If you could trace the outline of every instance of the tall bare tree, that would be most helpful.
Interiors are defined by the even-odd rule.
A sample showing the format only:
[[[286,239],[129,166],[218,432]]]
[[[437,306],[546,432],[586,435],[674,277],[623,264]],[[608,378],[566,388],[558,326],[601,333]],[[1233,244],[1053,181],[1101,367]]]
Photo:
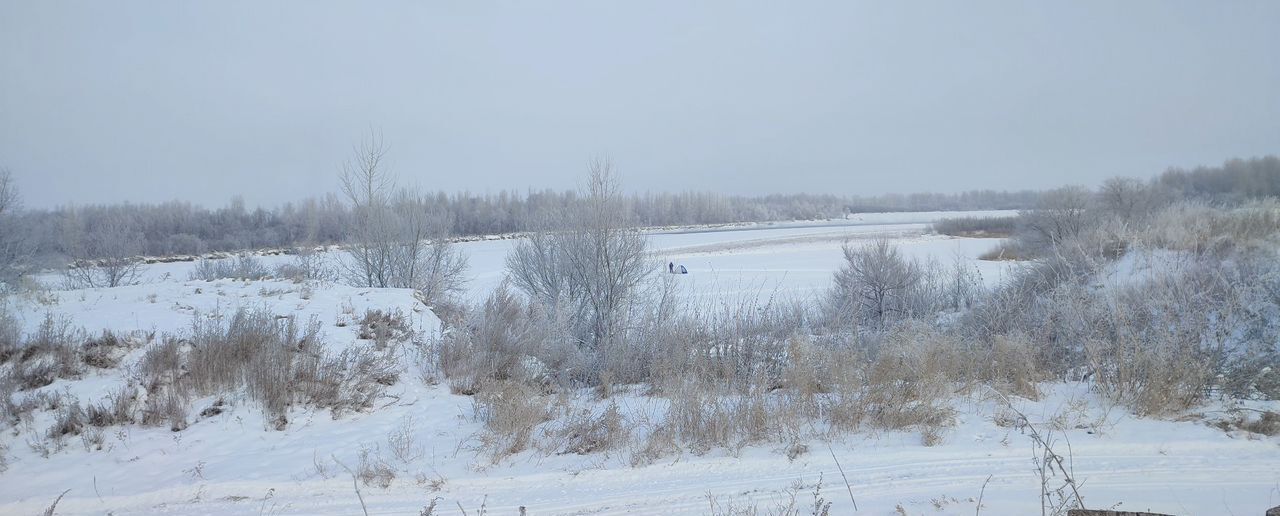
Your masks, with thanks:
[[[577,279],[578,289],[590,305],[591,335],[596,343],[616,337],[619,329],[618,325],[627,305],[632,299],[641,283],[653,269],[647,262],[647,241],[641,233],[631,225],[621,190],[621,183],[608,158],[592,160],[589,165],[588,194],[578,216],[576,230],[571,232],[573,252],[567,256],[570,269],[579,275]]]
[[[353,148],[352,156],[344,163],[340,177],[342,191],[352,206],[353,241],[348,249],[352,259],[348,270],[351,281],[364,286],[384,288],[392,286],[392,255],[395,247],[393,222],[389,197],[394,187],[394,178],[384,164],[384,159],[388,151],[380,133],[371,132],[369,137]]]
[[[29,233],[17,219],[17,212],[21,207],[21,197],[11,172],[6,168],[0,167],[0,284],[11,286],[28,270],[30,258],[34,252],[34,241]]]
[[[0,167],[0,215],[10,214],[21,206],[21,197],[14,181],[10,170],[5,167]]]

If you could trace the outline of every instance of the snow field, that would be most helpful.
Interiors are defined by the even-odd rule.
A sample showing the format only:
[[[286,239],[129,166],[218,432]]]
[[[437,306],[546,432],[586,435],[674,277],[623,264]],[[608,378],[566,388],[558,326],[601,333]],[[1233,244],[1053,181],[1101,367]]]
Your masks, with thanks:
[[[635,466],[635,458],[668,402],[628,388],[603,401],[589,391],[567,397],[568,410],[602,411],[613,404],[627,423],[627,444],[588,456],[559,452],[550,444],[496,460],[478,444],[484,432],[473,397],[451,394],[446,382],[431,384],[412,343],[403,343],[400,359],[403,372],[376,409],[334,418],[328,410],[295,407],[285,431],[267,429],[261,409],[237,399],[221,414],[197,418],[183,431],[133,425],[107,429],[103,450],[90,450],[72,436],[64,448],[44,459],[31,444],[52,421],[52,414],[40,412],[30,424],[0,433],[9,465],[0,475],[0,514],[38,514],[66,489],[58,514],[360,514],[361,506],[347,470],[392,471],[389,486],[358,484],[369,514],[417,514],[435,499],[438,514],[476,514],[482,506],[491,514],[514,514],[523,506],[532,514],[702,514],[755,505],[764,513],[794,497],[803,512],[812,504],[814,485],[821,479],[821,496],[833,503],[832,514],[854,514],[843,477],[864,514],[971,514],[981,498],[981,514],[1026,514],[1038,512],[1040,485],[1032,439],[1000,399],[977,392],[950,400],[955,419],[937,446],[922,446],[919,431],[868,431],[794,443],[773,443],[695,453],[684,449]],[[1088,506],[1187,514],[1259,514],[1280,502],[1280,441],[1241,431],[1226,432],[1195,420],[1169,421],[1136,418],[1098,398],[1084,383],[1040,385],[1044,395],[1038,402],[1014,397],[1010,403],[1037,428],[1051,433],[1056,452],[1068,456]],[[410,291],[282,281],[187,281],[191,262],[147,265],[142,285],[47,293],[40,299],[10,299],[10,307],[29,333],[49,314],[67,317],[90,334],[106,329],[139,340],[118,370],[91,370],[78,380],[60,380],[37,391],[63,394],[87,404],[132,378],[132,367],[146,349],[146,334],[187,333],[196,314],[231,313],[240,307],[320,322],[329,349],[366,345],[352,322],[370,309],[401,313],[424,341],[439,335],[440,322]],[[891,236],[909,256],[949,263],[958,258],[976,266],[988,285],[998,283],[1012,265],[975,260],[999,239],[960,239],[923,234],[931,214],[904,220],[890,215],[866,216],[867,225],[808,225],[700,233],[671,230],[650,235],[656,263],[684,263],[692,273],[679,279],[690,294],[707,300],[782,297],[810,299],[824,291],[841,259],[841,244]],[[458,243],[471,260],[468,298],[480,299],[500,282],[509,239]],[[1153,267],[1152,263],[1121,262],[1110,275],[1118,281]],[[1217,401],[1201,411],[1209,415],[1232,407]],[[192,400],[193,416],[215,400]],[[287,256],[265,256],[268,267],[289,260]],[[1252,403],[1249,408],[1280,409],[1277,403]]]

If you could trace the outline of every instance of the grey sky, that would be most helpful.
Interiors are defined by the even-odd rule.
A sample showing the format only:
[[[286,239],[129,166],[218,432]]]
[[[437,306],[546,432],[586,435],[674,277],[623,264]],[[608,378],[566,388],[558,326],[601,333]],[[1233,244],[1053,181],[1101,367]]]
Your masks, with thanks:
[[[1150,176],[1170,165],[1189,166],[1280,151],[1280,2],[735,2],[83,2],[0,0],[0,163],[15,172],[29,205],[181,199],[219,206],[238,193],[251,204],[271,204],[337,189],[335,172],[355,141],[372,126],[382,128],[401,181],[434,190],[485,192],[508,188],[573,187],[591,154],[611,154],[630,190],[707,190],[750,194],[805,191],[849,194],[1035,188],[1071,183],[1093,184],[1110,175]]]

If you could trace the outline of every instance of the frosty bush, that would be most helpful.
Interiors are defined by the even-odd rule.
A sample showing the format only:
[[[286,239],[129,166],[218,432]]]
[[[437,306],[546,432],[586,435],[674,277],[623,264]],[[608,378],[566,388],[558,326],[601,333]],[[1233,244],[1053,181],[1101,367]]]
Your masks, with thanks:
[[[1220,255],[1240,246],[1248,246],[1267,241],[1274,243],[1280,221],[1280,202],[1275,199],[1264,199],[1228,209],[1219,208],[1197,201],[1186,201],[1173,204],[1154,215],[1148,225],[1134,235],[1135,242],[1145,248],[1156,248],[1189,251],[1197,255],[1216,252]]]
[[[87,221],[84,227],[74,226],[68,237],[68,249],[74,260],[71,266],[64,272],[66,288],[70,289],[114,287],[131,284],[137,280],[143,261],[140,256],[143,251],[143,234],[136,229],[135,221],[130,217],[116,214],[99,220]]]
[[[572,409],[565,415],[557,419],[558,426],[549,432],[550,450],[561,455],[569,453],[584,455],[605,451],[627,444],[630,436],[626,423],[616,404],[610,404],[603,410],[598,412],[591,409]]]
[[[534,385],[549,383],[567,387],[588,377],[586,359],[568,333],[567,325],[559,323],[557,314],[541,312],[537,305],[528,305],[503,285],[490,295],[483,304],[469,315],[466,325],[448,333],[442,343],[439,359],[442,371],[449,377],[453,392],[471,394],[480,391],[486,382],[515,380]]]
[[[403,313],[398,310],[385,312],[376,309],[366,311],[365,315],[360,319],[357,337],[361,339],[372,340],[376,348],[381,350],[394,343],[408,341],[412,336],[412,330]]]
[[[642,440],[633,451],[633,462],[646,463],[680,448],[698,452],[720,447],[733,450],[750,443],[793,443],[807,436],[873,429],[918,432],[924,445],[942,441],[953,421],[953,397],[964,392],[1037,398],[1041,381],[1086,380],[1101,395],[1143,416],[1180,414],[1215,392],[1237,397],[1277,398],[1279,394],[1280,278],[1275,250],[1274,205],[1262,201],[1227,210],[1205,208],[1206,229],[1173,230],[1189,205],[1176,204],[1144,216],[1122,198],[1105,211],[1095,207],[1086,191],[1066,190],[1033,219],[1035,235],[1019,234],[1012,245],[1034,244],[1035,259],[1018,268],[1004,284],[987,292],[963,263],[950,267],[910,260],[886,241],[846,247],[846,266],[836,274],[836,286],[822,305],[739,299],[713,306],[687,304],[676,291],[657,287],[639,293],[619,316],[622,330],[608,341],[587,347],[566,321],[576,317],[564,302],[571,283],[552,272],[562,262],[549,236],[533,235],[508,261],[524,298],[502,287],[451,329],[441,350],[441,364],[456,392],[475,395],[481,407],[504,406],[516,420],[492,420],[490,441],[503,455],[527,448],[527,442],[553,443],[538,449],[561,451],[595,447],[612,426],[596,417],[604,407],[578,398],[578,388],[589,385],[604,400],[627,384],[643,384],[645,393],[666,401],[651,420],[627,423]],[[1180,257],[1168,267],[1132,276],[1115,273],[1154,250]],[[512,406],[516,390],[541,400],[530,406]],[[1130,226],[1128,220],[1145,220],[1143,228]]]
[[[253,280],[260,280],[268,277],[270,273],[260,260],[247,253],[243,253],[234,258],[227,258],[217,259],[205,257],[201,258],[189,275],[189,279],[193,280],[212,281],[220,279]]]
[[[843,249],[845,262],[834,276],[834,284],[827,296],[826,309],[828,321],[836,325],[857,328],[883,329],[895,321],[934,314],[944,306],[945,279],[940,266],[935,263],[923,264],[916,260],[904,257],[896,245],[887,240],[880,239],[857,246],[847,243]],[[952,284],[958,284],[965,279],[957,275]]]
[[[480,437],[482,447],[490,451],[495,461],[503,457],[522,452],[530,446],[536,428],[549,419],[551,414],[548,397],[534,388],[522,383],[509,381],[501,381],[487,385],[485,390],[478,393],[474,402],[475,418],[484,424],[486,430]]]
[[[314,249],[306,247],[298,247],[291,251],[292,258],[291,262],[277,266],[274,272],[274,276],[299,282],[304,281],[319,281],[332,282],[338,279],[337,273],[325,258],[324,254],[318,252]]]
[[[605,346],[620,336],[626,325],[627,312],[639,293],[641,285],[654,268],[647,255],[647,239],[635,229],[625,210],[620,181],[608,159],[592,160],[584,200],[573,209],[555,214],[561,222],[543,228],[519,242],[507,258],[508,275],[514,285],[535,301],[552,310],[564,310],[572,315],[574,337],[585,347]]]
[[[59,442],[66,437],[78,435],[82,432],[87,424],[87,416],[79,403],[74,400],[64,404],[61,410],[56,413],[54,422],[46,431],[46,438],[55,442]]]

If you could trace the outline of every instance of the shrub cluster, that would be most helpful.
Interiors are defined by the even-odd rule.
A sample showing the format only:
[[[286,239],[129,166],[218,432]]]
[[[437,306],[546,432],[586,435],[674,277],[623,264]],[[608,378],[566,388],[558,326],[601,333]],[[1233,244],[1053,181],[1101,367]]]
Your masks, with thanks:
[[[241,394],[261,406],[269,426],[279,429],[287,427],[289,409],[297,405],[328,409],[337,417],[346,412],[368,409],[398,377],[392,352],[356,346],[335,354],[328,352],[319,340],[320,324],[314,319],[304,326],[291,317],[279,317],[269,313],[241,310],[229,315],[196,315],[190,339],[185,340],[169,337],[148,349],[139,366],[146,388],[150,409],[143,419],[155,423],[166,422],[182,427],[187,404],[194,398]]]
[[[268,428],[286,429],[291,408],[306,407],[328,410],[335,418],[347,413],[369,409],[400,376],[396,347],[409,338],[407,327],[397,316],[371,312],[364,320],[371,329],[371,345],[357,345],[332,353],[320,341],[320,325],[314,320],[301,325],[292,317],[280,317],[270,313],[241,310],[231,314],[195,314],[190,334],[146,336],[150,342],[124,383],[100,400],[84,404],[55,390],[42,389],[60,379],[77,379],[91,368],[118,368],[124,356],[142,344],[135,337],[123,338],[107,331],[91,337],[71,328],[70,321],[48,315],[35,332],[16,343],[8,342],[0,356],[0,423],[16,427],[31,423],[33,411],[53,411],[54,422],[36,443],[44,453],[60,450],[68,436],[81,436],[88,448],[100,448],[102,428],[132,424],[167,427],[181,432],[197,418],[216,416],[237,400],[246,400],[261,408]],[[0,336],[20,335],[11,317],[0,310]],[[211,406],[193,407],[193,401],[215,399]]]
[[[621,331],[611,340],[585,347],[566,323],[573,314],[502,288],[455,321],[439,348],[439,366],[455,392],[475,396],[477,418],[487,426],[481,444],[497,458],[532,448],[556,454],[630,446],[635,464],[682,450],[736,449],[754,443],[792,444],[808,438],[870,429],[917,432],[925,445],[942,441],[952,421],[951,403],[957,394],[999,392],[1005,396],[1038,397],[1041,381],[1085,380],[1099,393],[1139,415],[1160,417],[1183,413],[1211,395],[1280,399],[1280,260],[1276,252],[1279,210],[1273,200],[1228,208],[1178,203],[1152,209],[1139,229],[1094,205],[1079,213],[1063,206],[1073,222],[1057,224],[1044,212],[1035,216],[1043,231],[1016,234],[1011,244],[1034,255],[999,287],[987,290],[965,263],[950,268],[910,260],[887,241],[845,246],[846,263],[826,300],[816,304],[741,300],[714,306],[690,302],[673,289],[656,288],[639,296],[619,317]],[[608,398],[635,387],[661,403],[644,417],[609,411]],[[1198,225],[1188,224],[1187,213],[1200,213]]]

